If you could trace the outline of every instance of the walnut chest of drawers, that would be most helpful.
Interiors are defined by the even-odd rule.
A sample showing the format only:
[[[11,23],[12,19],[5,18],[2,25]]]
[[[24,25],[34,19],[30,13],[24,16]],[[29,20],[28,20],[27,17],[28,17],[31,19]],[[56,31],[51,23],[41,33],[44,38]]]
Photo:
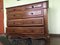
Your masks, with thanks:
[[[7,28],[6,29],[7,35],[11,35],[9,36],[14,37],[27,38],[34,38],[32,39],[37,38],[47,38],[48,36],[48,2],[46,1],[42,2],[39,2],[25,5],[12,7],[6,8],[7,12]]]

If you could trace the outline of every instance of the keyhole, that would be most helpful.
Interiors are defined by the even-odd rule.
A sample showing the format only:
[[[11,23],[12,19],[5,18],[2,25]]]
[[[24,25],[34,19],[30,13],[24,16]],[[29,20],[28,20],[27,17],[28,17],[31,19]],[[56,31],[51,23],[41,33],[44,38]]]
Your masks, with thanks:
[[[34,14],[32,13],[31,13],[32,15]]]
[[[34,8],[34,6],[31,7]]]

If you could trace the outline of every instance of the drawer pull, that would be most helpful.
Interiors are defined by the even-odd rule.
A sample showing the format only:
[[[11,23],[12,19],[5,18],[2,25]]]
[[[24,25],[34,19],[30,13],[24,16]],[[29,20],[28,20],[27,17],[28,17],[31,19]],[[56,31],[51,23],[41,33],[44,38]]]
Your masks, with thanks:
[[[31,13],[32,15],[34,14],[32,13]]]
[[[31,7],[34,8],[34,6]]]

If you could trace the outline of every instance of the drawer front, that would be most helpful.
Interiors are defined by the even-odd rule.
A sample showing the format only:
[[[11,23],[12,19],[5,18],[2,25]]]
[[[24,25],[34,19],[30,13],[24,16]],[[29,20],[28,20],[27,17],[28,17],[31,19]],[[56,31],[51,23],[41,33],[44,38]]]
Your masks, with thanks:
[[[10,19],[19,19],[30,18],[34,18],[43,16],[43,10],[32,10],[34,11],[29,11],[17,12],[7,14],[7,18]]]
[[[21,11],[27,10],[40,8],[40,9],[45,8],[47,8],[48,5],[46,4],[49,2],[40,2],[42,3],[31,4],[23,6],[18,6],[10,8],[7,8],[7,12],[8,12],[11,13],[9,12]]]
[[[40,4],[35,4],[27,5],[26,4],[25,9],[29,10],[28,9],[40,8],[42,8],[43,4],[44,3],[38,3]]]
[[[7,8],[7,13],[17,12],[21,12],[22,10],[22,12],[28,10],[35,10],[40,9],[42,8],[39,8],[43,6],[40,4],[32,4],[34,5],[29,5],[16,7],[12,8]]]
[[[26,11],[27,10],[31,9],[35,9],[40,8],[40,9],[47,8],[48,4],[47,6],[47,2],[42,2],[40,3],[28,5],[25,6]]]
[[[44,34],[44,27],[8,27],[7,30],[8,35],[9,33],[13,33],[12,34],[14,33],[19,34]]]
[[[25,10],[24,5],[23,7],[19,7],[7,8],[7,13],[10,13],[20,11],[24,11]]]
[[[39,26],[44,25],[44,20],[41,16],[41,18],[37,18],[25,19],[18,19],[12,20],[8,20],[7,25],[10,26]]]

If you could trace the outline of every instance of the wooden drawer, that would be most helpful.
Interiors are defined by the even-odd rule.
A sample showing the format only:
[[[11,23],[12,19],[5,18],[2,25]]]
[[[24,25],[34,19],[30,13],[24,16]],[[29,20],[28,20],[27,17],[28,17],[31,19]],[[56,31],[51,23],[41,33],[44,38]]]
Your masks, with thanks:
[[[7,25],[10,26],[40,26],[44,25],[44,21],[43,17],[39,18],[32,18],[28,19],[30,18],[26,19],[18,19],[12,20],[8,20]]]
[[[27,5],[25,6],[21,7],[23,6],[17,7],[19,6],[12,8],[14,7],[8,8],[7,9],[7,13],[18,12],[30,10],[38,10],[42,9],[38,7],[38,8],[36,7],[40,5],[33,6],[31,5]]]
[[[47,2],[42,2],[40,3],[39,3],[27,5],[25,7],[26,10],[33,9],[41,8],[39,9],[47,8]]]
[[[26,8],[19,6],[21,7],[15,7],[7,8],[7,13],[15,12],[20,11],[24,11],[25,9]]]
[[[7,27],[7,32],[6,30],[7,34],[11,33],[9,34],[16,34],[14,33],[19,34],[44,34],[44,27]]]
[[[14,7],[16,8],[10,8],[11,12],[8,11],[10,9],[7,9],[7,13],[7,14],[11,14],[14,13],[12,14],[16,13],[14,14],[19,13],[26,12],[35,11],[39,11],[37,10],[41,11],[44,10],[39,8],[35,9],[25,9],[24,7],[22,8],[17,7],[19,8]]]
[[[27,5],[26,4],[25,9],[31,9],[38,8],[42,8],[43,4],[44,3],[39,3],[37,4]]]
[[[48,7],[47,3],[49,2],[43,2],[39,3],[30,4],[23,6],[24,5],[20,6],[19,6],[8,8],[7,7],[7,11],[8,13],[13,12],[21,11],[33,9],[38,9],[38,8],[42,9],[43,8],[47,8]]]
[[[44,12],[42,11],[44,10],[35,10],[31,11],[25,11],[21,12],[23,11],[19,12],[8,13],[7,16],[8,19],[20,19],[27,18],[31,18],[42,17]]]

